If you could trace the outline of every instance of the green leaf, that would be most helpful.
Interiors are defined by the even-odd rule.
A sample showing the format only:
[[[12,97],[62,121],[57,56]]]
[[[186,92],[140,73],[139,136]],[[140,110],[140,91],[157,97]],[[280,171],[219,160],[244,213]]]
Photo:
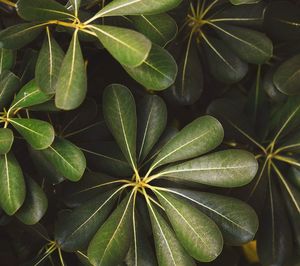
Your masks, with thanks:
[[[80,106],[84,100],[87,90],[87,80],[85,64],[78,39],[77,31],[75,31],[71,42],[68,50],[62,64],[56,85],[56,89],[55,102],[57,107],[64,110],[71,110],[76,108]]]
[[[240,200],[228,197],[205,192],[198,192],[185,189],[170,188],[168,191],[188,200],[192,202],[202,211],[212,219],[213,219],[220,229],[227,244],[234,245],[241,245],[250,241],[254,238],[258,228],[258,218],[254,210],[247,204]]]
[[[48,27],[47,30],[47,35],[44,40],[43,45],[40,51],[35,70],[35,76],[36,82],[42,91],[47,94],[55,94],[55,87],[60,71],[61,65],[63,61],[64,55],[63,51],[59,45],[51,35]]]
[[[152,0],[114,0],[108,4],[97,13],[93,18],[94,19],[107,16],[114,16],[137,15],[147,15],[160,14],[165,12],[176,7],[183,0],[166,0],[162,1]]]
[[[176,265],[185,266],[192,266],[196,265],[192,258],[188,255],[186,251],[179,242],[174,232],[170,226],[154,207],[149,201],[148,207],[151,219],[153,234],[155,245],[156,251],[156,255],[160,266],[178,266]]]
[[[256,174],[258,169],[258,164],[254,156],[247,151],[234,149],[235,150],[226,150],[217,152],[207,155],[176,165],[168,167],[157,174],[167,178],[171,177],[177,180],[192,182],[213,186],[222,187],[238,187],[243,186],[252,181]]]
[[[129,89],[122,85],[117,84],[113,84],[105,88],[103,95],[103,114],[107,125],[117,142],[125,157],[134,170],[136,167],[136,137],[137,127],[136,108],[134,99]]]
[[[28,44],[36,38],[42,31],[46,24],[46,23],[41,24],[33,23],[21,23],[23,24],[19,24],[11,26],[5,29],[0,32],[0,48],[14,49],[18,49],[23,47]]]
[[[259,2],[262,0],[230,0],[231,3],[235,5],[250,4],[254,4]]]
[[[163,100],[158,96],[154,95],[152,96],[146,96],[140,103],[138,107],[138,135],[137,139],[138,155],[138,161],[143,161],[148,154],[156,143],[165,129],[167,122],[167,109],[165,104]]]
[[[221,253],[223,246],[223,240],[222,235],[217,226],[211,219],[194,207],[183,200],[181,200],[166,192],[161,192],[155,191],[155,193],[159,199],[160,202],[164,208],[177,237],[179,241],[188,253],[194,258],[199,261],[205,262],[209,262],[213,260]]]
[[[72,9],[74,10],[74,14],[77,18],[78,15],[78,12],[80,8],[81,2],[81,0],[70,0],[71,6],[72,4]]]
[[[39,150],[45,149],[51,145],[54,139],[54,135],[55,135],[52,125],[47,122],[35,119],[11,118],[10,117],[9,121],[12,125],[24,138],[34,149]]]
[[[53,166],[60,174],[71,181],[78,181],[82,177],[86,167],[86,160],[84,155],[80,149],[69,141],[65,139],[59,138],[55,138],[54,142],[47,149],[40,151],[44,156]]]
[[[0,155],[0,203],[1,207],[7,215],[12,215],[20,208],[24,201],[26,192],[25,183],[23,175],[21,168],[19,164],[15,158],[12,152],[8,153],[9,154]]]
[[[151,169],[157,168],[158,166],[169,163],[188,159],[199,156],[212,150],[221,144],[224,134],[222,126],[216,118],[209,116],[204,116],[195,120],[189,124],[185,127],[178,133],[166,144],[163,147],[152,164]]]
[[[8,128],[0,128],[0,155],[2,155],[8,153],[11,149],[14,139],[13,131]]]
[[[80,250],[86,248],[88,244],[99,228],[103,223],[106,219],[110,212],[117,197],[118,193],[120,189],[107,192],[97,196],[84,203],[79,207],[69,212],[65,212],[60,215],[56,223],[55,230],[55,239],[62,249],[69,252]]]
[[[176,35],[178,30],[177,25],[173,18],[167,14],[159,14],[157,15],[152,15],[146,16],[148,15],[133,16],[130,18],[133,22],[134,27],[141,33],[148,37],[152,42],[160,46],[164,46],[168,44],[172,40],[174,39]]]
[[[35,80],[32,80],[26,84],[17,94],[12,103],[10,109],[12,110],[16,110],[16,109],[29,107],[43,103],[49,101],[51,98],[51,96],[47,95],[43,92],[42,92],[40,88],[37,84]]]
[[[300,90],[299,84],[300,76],[300,54],[296,54],[298,55],[295,55],[291,58],[285,61],[279,66],[275,72],[273,77],[273,81],[277,89],[281,92],[288,95],[294,95],[299,94]]]
[[[124,68],[131,77],[141,84],[146,88],[150,90],[159,91],[163,90],[167,88],[173,84],[175,80],[177,72],[177,66],[175,61],[173,57],[164,49],[158,46],[153,44],[149,55],[141,65],[137,67],[129,67],[123,66]]]
[[[2,48],[0,48],[0,75],[2,74],[4,70],[9,70],[14,66],[15,62],[15,54],[13,50]]]
[[[220,26],[214,24],[214,28],[216,28],[219,35],[224,41],[233,51],[236,55],[246,62],[256,64],[261,64],[265,63],[270,60],[273,54],[273,45],[270,39],[264,34],[260,32],[250,29],[227,25],[223,24],[219,24]]]
[[[44,192],[40,186],[31,178],[27,177],[26,182],[26,197],[24,203],[21,208],[20,208],[16,214],[16,217],[23,223],[27,225],[32,225],[38,223],[40,220],[44,215],[48,207],[48,203],[47,198]]]
[[[133,201],[132,197],[133,195],[131,192],[131,195],[126,197],[121,203],[118,207],[109,217],[106,221],[100,228],[95,235],[89,245],[87,253],[91,264],[96,265],[106,266],[117,265],[122,262],[126,255],[129,249],[132,237],[132,220],[131,216],[133,209]]]
[[[71,18],[73,17],[67,9],[66,7],[57,2],[53,0],[18,0],[16,8],[19,16],[25,20],[34,21],[41,21],[66,19]]]
[[[245,76],[248,71],[248,65],[244,62],[239,59],[230,48],[228,48],[224,42],[215,38],[211,38],[203,37],[207,45],[204,46],[206,52],[207,60],[210,71],[211,74],[218,80],[229,84],[238,82]]]
[[[20,86],[20,81],[18,77],[11,72],[10,72],[6,70],[0,74],[0,103],[1,109],[8,106],[11,102],[15,94],[18,90]]]
[[[118,27],[102,25],[92,25],[88,27],[97,35],[97,36],[100,41],[103,45],[111,54],[115,59],[123,65],[131,67],[135,67],[141,65],[145,60],[147,58],[151,48],[151,42],[142,34],[132,30]]]

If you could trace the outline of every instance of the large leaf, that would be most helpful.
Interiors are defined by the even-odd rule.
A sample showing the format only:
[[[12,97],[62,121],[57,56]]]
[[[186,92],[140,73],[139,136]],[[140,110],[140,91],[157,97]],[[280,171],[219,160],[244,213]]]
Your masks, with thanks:
[[[14,140],[14,136],[12,130],[8,128],[0,128],[0,155],[1,155],[5,154],[9,152],[12,146]]]
[[[110,212],[117,197],[119,190],[113,190],[97,196],[91,199],[77,208],[70,212],[66,211],[60,215],[55,228],[55,239],[62,249],[69,252],[79,250],[86,248],[89,242],[102,224],[106,219]]]
[[[0,32],[0,48],[17,49],[21,48],[26,45],[32,41],[40,34],[44,27],[45,27],[46,23],[41,24],[33,23],[21,23],[23,24],[19,24],[11,26],[5,29]]]
[[[131,216],[133,209],[133,204],[132,193],[130,196],[125,198],[118,207],[110,216],[106,221],[100,228],[93,238],[89,245],[88,250],[88,257],[90,261],[93,265],[109,266],[113,265],[117,265],[123,261],[130,246],[131,241],[132,237],[132,221]]]
[[[19,0],[17,3],[16,8],[19,15],[19,16],[25,20],[34,21],[43,21],[59,19],[67,19],[71,17],[73,17],[72,16],[65,6],[64,6],[57,2],[53,0]]]
[[[90,27],[97,36],[103,45],[111,54],[117,61],[126,66],[135,67],[140,65],[144,62],[148,55],[150,51],[151,47],[151,42],[143,35],[135,31],[128,29],[118,27],[102,25],[92,25]]]
[[[299,82],[300,78],[300,54],[297,54],[280,65],[275,72],[273,77],[273,81],[277,89],[283,93],[287,94],[288,95],[292,95],[299,94],[300,92]]]
[[[258,228],[258,218],[254,210],[248,205],[242,201],[232,198],[210,193],[193,191],[184,189],[171,188],[169,191],[192,202],[205,213],[214,220],[221,230],[225,241],[231,245],[240,245],[248,242],[254,238]]]
[[[38,223],[40,220],[44,215],[47,209],[48,205],[47,197],[42,189],[32,178],[28,177],[26,179],[26,197],[24,203],[21,208],[20,208],[16,214],[16,217],[23,223],[27,225],[32,225]]]
[[[20,208],[24,201],[26,192],[25,183],[22,171],[17,161],[11,152],[7,154],[0,155],[0,203],[1,207],[8,215],[12,215]]]
[[[87,81],[86,70],[84,61],[82,53],[78,39],[77,31],[75,31],[71,42],[68,50],[62,63],[56,85],[56,89],[55,102],[57,107],[64,110],[71,110],[79,107],[82,103],[84,101],[87,89]]]
[[[73,144],[67,140],[60,138],[56,138],[52,145],[46,149],[41,151],[44,156],[54,167],[61,175],[68,179],[72,181],[78,181],[82,176],[85,170],[86,166],[86,160],[81,150]]]
[[[173,40],[177,33],[177,25],[173,18],[167,14],[159,14],[155,15],[146,16],[148,15],[132,16],[131,19],[136,29],[140,32],[146,36],[154,43],[161,46],[164,46],[172,40]]]
[[[184,266],[192,266],[196,265],[192,258],[188,255],[186,251],[179,242],[174,232],[170,226],[149,201],[148,207],[150,214],[152,226],[154,240],[156,249],[156,255],[160,266],[175,266],[179,265]]]
[[[36,80],[31,80],[33,81],[28,82],[17,94],[12,103],[10,108],[11,110],[15,110],[20,108],[24,108],[40,104],[49,101],[51,98],[51,96],[47,95],[43,92],[42,92],[40,88],[35,81]]]
[[[4,70],[9,70],[14,66],[15,60],[15,54],[13,50],[6,49],[4,48],[0,48],[0,76]]]
[[[59,75],[62,62],[64,57],[64,53],[62,49],[61,49],[59,45],[51,35],[48,27],[47,29],[47,35],[44,40],[43,45],[40,51],[35,70],[35,78],[37,83],[43,92],[47,94],[51,94],[55,93],[55,86]]]
[[[13,126],[24,138],[34,149],[39,150],[45,149],[51,145],[54,139],[54,130],[51,124],[48,124],[50,123],[35,119],[12,118],[11,119],[10,117],[9,121]]]
[[[273,53],[273,46],[271,40],[264,34],[250,29],[233,26],[226,25],[221,23],[220,26],[214,25],[219,35],[240,58],[245,61],[249,63],[258,64],[262,64],[268,61],[272,57]]]
[[[94,19],[101,17],[108,16],[114,16],[135,15],[145,15],[158,14],[163,13],[177,6],[183,0],[166,0],[162,1],[158,0],[114,0],[108,4],[97,13],[93,18]]]
[[[166,144],[163,147],[157,156],[152,164],[151,169],[153,169],[161,165],[169,163],[192,158],[200,155],[210,151],[220,145],[223,139],[224,132],[222,126],[217,119],[210,116],[204,116],[195,120],[182,129],[181,131]]]
[[[122,85],[114,84],[107,87],[104,92],[103,97],[103,113],[106,123],[117,142],[129,164],[134,168],[136,168],[136,137],[137,127],[136,108],[134,99],[129,89]]]
[[[18,77],[11,72],[4,70],[0,76],[0,105],[2,110],[4,107],[8,107],[15,94],[18,90],[20,86],[20,81]]]
[[[183,200],[181,200],[166,192],[159,192],[155,192],[167,215],[179,241],[188,253],[194,258],[203,262],[208,262],[213,260],[221,253],[223,246],[223,240],[222,235],[217,226],[211,219],[194,207]]]
[[[140,103],[138,107],[138,135],[137,139],[138,153],[138,161],[143,161],[148,154],[156,143],[165,129],[167,121],[167,110],[166,106],[164,102],[160,97],[156,96],[146,96]]]
[[[137,67],[129,67],[123,66],[127,73],[146,88],[150,90],[158,91],[163,90],[167,88],[173,84],[175,80],[177,72],[177,67],[176,63],[174,59],[167,51],[162,48],[158,46],[153,44],[149,55],[145,61],[141,65]]]

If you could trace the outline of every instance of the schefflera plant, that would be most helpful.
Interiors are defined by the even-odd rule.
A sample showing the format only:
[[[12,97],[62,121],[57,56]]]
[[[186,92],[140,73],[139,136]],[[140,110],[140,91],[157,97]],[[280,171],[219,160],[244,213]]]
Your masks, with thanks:
[[[42,91],[50,95],[55,95],[55,103],[58,108],[65,110],[71,110],[77,108],[84,101],[87,90],[86,62],[84,60],[80,43],[84,41],[100,43],[124,68],[131,76],[145,87],[154,90],[164,90],[174,82],[177,71],[177,66],[171,55],[157,44],[164,45],[173,38],[177,31],[177,25],[170,16],[162,14],[178,5],[182,0],[166,0],[162,1],[144,0],[140,1],[116,0],[109,2],[95,14],[91,14],[89,10],[82,10],[81,5],[84,1],[74,0],[69,2],[66,6],[53,0],[19,0],[16,4],[9,1],[1,1],[15,6],[18,15],[23,19],[30,22],[17,24],[9,27],[0,32],[0,47],[8,49],[19,49],[33,41],[40,33],[45,32],[45,39],[40,51],[36,67],[35,79]],[[131,16],[126,19],[132,21],[131,26],[144,31],[148,37],[132,29],[116,26],[107,25],[108,18]],[[72,33],[72,37],[69,47],[65,53],[55,39],[54,34],[55,29]],[[164,23],[164,27],[159,27],[160,23]],[[150,39],[154,41],[153,45]]]
[[[213,260],[221,253],[224,240],[234,246],[252,240],[258,228],[257,216],[252,208],[240,200],[212,193],[198,191],[199,185],[227,188],[239,187],[249,183],[257,173],[257,162],[253,155],[246,151],[233,149],[208,153],[221,145],[223,138],[223,129],[218,120],[211,116],[203,116],[187,125],[161,147],[156,146],[167,124],[167,109],[162,99],[157,96],[146,96],[140,103],[137,111],[135,101],[129,89],[122,85],[114,84],[106,88],[103,95],[103,113],[107,125],[132,170],[132,174],[126,178],[116,179],[104,174],[89,173],[82,181],[93,177],[93,185],[78,188],[74,195],[81,197],[87,194],[95,196],[72,210],[61,213],[56,223],[55,241],[61,250],[80,253],[93,265],[117,265],[124,261],[129,265],[196,265],[196,261],[208,262]],[[149,239],[153,236],[156,251],[154,254]],[[115,159],[115,171],[119,170],[119,160]],[[120,177],[124,175],[120,169]]]

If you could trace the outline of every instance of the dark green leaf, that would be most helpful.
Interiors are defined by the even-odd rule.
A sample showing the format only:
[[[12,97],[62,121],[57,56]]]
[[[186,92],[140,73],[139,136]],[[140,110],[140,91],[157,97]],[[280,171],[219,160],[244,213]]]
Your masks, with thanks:
[[[9,70],[14,66],[15,60],[15,54],[13,50],[6,49],[4,48],[0,48],[0,75],[2,74],[4,70]]]
[[[9,152],[12,146],[14,139],[13,131],[8,128],[0,128],[0,155],[1,155],[5,154]]]
[[[252,4],[260,2],[260,0],[230,0],[231,3],[235,5],[248,4]]]
[[[4,107],[8,107],[15,94],[18,90],[20,86],[20,81],[18,77],[13,74],[13,73],[8,71],[4,71],[0,76],[0,105],[2,110]]]

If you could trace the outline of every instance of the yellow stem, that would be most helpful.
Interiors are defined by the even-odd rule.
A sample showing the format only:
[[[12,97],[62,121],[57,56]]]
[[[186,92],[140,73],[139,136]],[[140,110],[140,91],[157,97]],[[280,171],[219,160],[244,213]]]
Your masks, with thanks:
[[[16,3],[12,2],[8,0],[0,0],[0,3],[4,3],[5,4],[13,7],[16,8]]]

